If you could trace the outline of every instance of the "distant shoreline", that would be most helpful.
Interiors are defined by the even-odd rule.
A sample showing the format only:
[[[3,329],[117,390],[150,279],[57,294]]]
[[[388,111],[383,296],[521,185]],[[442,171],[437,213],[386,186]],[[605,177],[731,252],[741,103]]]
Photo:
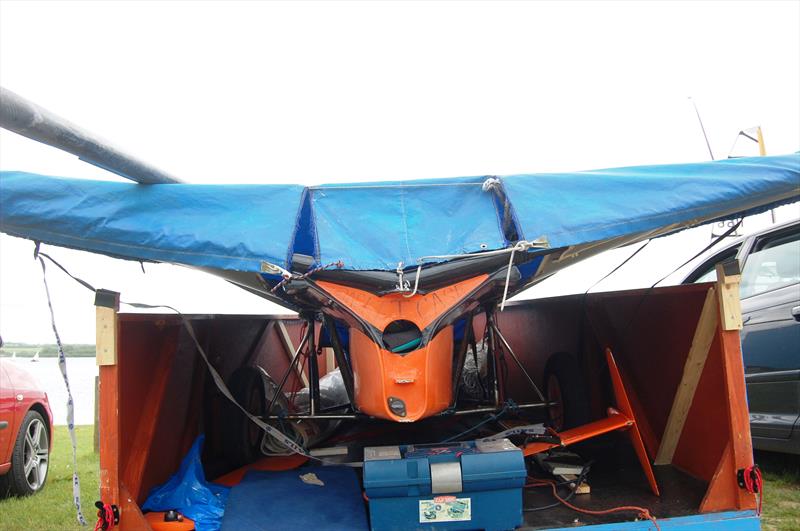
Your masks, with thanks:
[[[0,350],[0,357],[5,358],[12,358],[15,354],[17,358],[33,358],[38,351],[40,358],[54,358],[58,357],[58,350],[57,345],[51,344],[5,343]],[[67,357],[95,357],[96,351],[94,344],[64,344],[64,352]]]

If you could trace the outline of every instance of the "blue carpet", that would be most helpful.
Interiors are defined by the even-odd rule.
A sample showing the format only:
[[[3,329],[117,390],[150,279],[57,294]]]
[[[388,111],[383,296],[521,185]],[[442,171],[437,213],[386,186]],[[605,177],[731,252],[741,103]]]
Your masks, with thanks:
[[[222,521],[222,531],[259,530],[285,530],[306,529],[345,530],[349,531],[368,530],[368,517],[356,473],[352,468],[327,466],[323,467],[302,467],[291,471],[275,472],[249,471],[239,485],[233,487],[230,492]],[[311,485],[302,481],[299,475],[312,472],[323,482],[324,486]]]

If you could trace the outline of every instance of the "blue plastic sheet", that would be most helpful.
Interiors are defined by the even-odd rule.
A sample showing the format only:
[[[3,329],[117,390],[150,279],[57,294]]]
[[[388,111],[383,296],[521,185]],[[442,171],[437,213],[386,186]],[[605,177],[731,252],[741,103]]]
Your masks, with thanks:
[[[492,195],[481,189],[486,177],[340,185],[330,185],[310,189],[311,210],[314,217],[319,261],[323,264],[342,259],[347,269],[360,270],[371,269],[394,270],[401,261],[406,267],[415,266],[419,257],[433,255],[449,255],[478,252],[482,250],[504,248],[506,244]]]
[[[142,507],[142,511],[164,511],[175,509],[195,522],[196,531],[216,531],[220,528],[230,490],[229,488],[206,482],[201,460],[201,453],[205,435],[199,435],[183,460],[177,473],[170,478],[166,483],[153,489]]]
[[[800,193],[800,154],[781,156],[745,158],[690,164],[634,167],[555,174],[514,175],[501,178],[507,196],[514,209],[521,236],[530,240],[546,235],[552,248],[597,241],[669,227],[708,221],[721,217],[759,212],[758,206],[778,202],[783,198],[797,198]]]
[[[303,194],[303,187],[294,185],[154,185],[51,177],[21,172],[0,172],[0,229],[6,233],[47,243],[119,257],[243,271],[260,271],[262,261],[284,266],[294,233],[295,221]]]
[[[48,243],[137,260],[150,260],[237,271],[264,272],[263,261],[289,268],[295,253],[311,256],[318,265],[341,261],[348,270],[395,270],[399,262],[411,269],[422,256],[461,254],[508,247],[513,236],[533,240],[545,235],[553,248],[651,233],[664,234],[706,222],[755,213],[800,198],[800,153],[689,164],[647,166],[555,174],[530,174],[499,177],[498,186],[486,191],[481,186],[490,176],[308,187],[289,185],[208,185],[174,184],[149,185],[68,179],[15,172],[0,172],[0,231]]]

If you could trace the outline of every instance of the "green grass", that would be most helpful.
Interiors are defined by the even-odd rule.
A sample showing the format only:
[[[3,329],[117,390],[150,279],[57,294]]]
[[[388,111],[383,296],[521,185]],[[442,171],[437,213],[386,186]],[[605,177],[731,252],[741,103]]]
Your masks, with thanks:
[[[47,486],[37,495],[25,498],[13,498],[0,500],[0,529],[6,531],[92,529],[96,520],[93,504],[98,498],[98,456],[93,451],[93,426],[76,427],[78,442],[78,467],[81,483],[84,514],[89,524],[88,528],[79,526],[76,522],[74,507],[71,498],[71,483],[72,473],[70,440],[65,426],[56,426],[55,437]],[[764,531],[800,531],[800,457],[774,453],[758,452],[755,457],[764,472],[766,484],[762,524]]]
[[[77,524],[75,509],[72,500],[72,462],[71,443],[66,426],[56,426],[47,483],[41,492],[33,496],[22,498],[10,498],[0,500],[0,529],[11,531],[44,530],[93,529],[96,521],[96,510],[93,505],[98,498],[98,477],[99,469],[98,456],[93,451],[93,426],[76,426],[78,454],[77,458],[78,472],[81,484],[83,511],[89,524],[88,528]]]
[[[755,457],[763,472],[765,481],[764,500],[764,509],[762,517],[762,526],[765,531],[800,531],[800,456],[765,452],[757,452]]]

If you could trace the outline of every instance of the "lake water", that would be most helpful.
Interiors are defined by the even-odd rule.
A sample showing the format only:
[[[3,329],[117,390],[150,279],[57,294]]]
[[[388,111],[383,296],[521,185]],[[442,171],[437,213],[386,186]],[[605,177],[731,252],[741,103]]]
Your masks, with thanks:
[[[58,358],[40,358],[38,362],[31,362],[29,358],[12,358],[2,357],[2,363],[14,363],[30,372],[38,381],[42,389],[47,392],[54,419],[54,425],[66,425],[67,407],[67,394],[65,386],[58,364]],[[67,370],[74,403],[75,425],[94,424],[95,377],[98,373],[98,368],[94,357],[82,357],[80,358],[67,358]]]

